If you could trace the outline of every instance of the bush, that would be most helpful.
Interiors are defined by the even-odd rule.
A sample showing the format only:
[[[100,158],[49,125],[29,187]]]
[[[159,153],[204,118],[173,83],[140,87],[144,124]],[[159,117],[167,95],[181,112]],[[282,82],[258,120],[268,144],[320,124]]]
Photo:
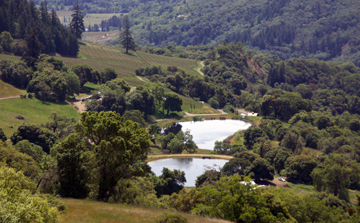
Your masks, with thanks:
[[[29,99],[32,99],[34,97],[33,94],[29,93],[28,96]]]
[[[186,223],[188,222],[187,218],[184,218],[186,217],[179,215],[181,214],[165,214],[165,215],[161,217],[156,220],[156,223]]]
[[[24,118],[24,116],[23,116],[19,114],[19,115],[16,116],[17,119],[23,120]]]

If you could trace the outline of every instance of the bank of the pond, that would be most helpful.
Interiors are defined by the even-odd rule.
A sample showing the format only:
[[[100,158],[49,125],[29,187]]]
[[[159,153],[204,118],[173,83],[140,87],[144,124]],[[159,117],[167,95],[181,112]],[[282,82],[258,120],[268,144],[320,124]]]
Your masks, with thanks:
[[[195,158],[212,159],[222,159],[229,160],[235,157],[226,155],[206,154],[171,154],[165,155],[165,154],[163,155],[148,155],[148,157],[145,162],[149,162],[157,160],[175,158]]]

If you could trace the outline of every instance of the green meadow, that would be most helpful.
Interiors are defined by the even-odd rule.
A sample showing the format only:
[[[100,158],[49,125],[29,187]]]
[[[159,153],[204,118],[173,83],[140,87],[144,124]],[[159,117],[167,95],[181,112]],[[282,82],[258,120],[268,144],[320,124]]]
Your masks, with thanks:
[[[80,116],[74,108],[70,104],[66,102],[60,103],[46,102],[44,103],[40,100],[34,98],[32,99],[24,99],[17,98],[13,99],[0,100],[0,128],[2,128],[5,133],[7,137],[10,137],[13,133],[20,125],[24,123],[41,124],[47,122],[50,115],[55,112],[61,115],[65,115],[68,117],[74,118],[78,120]],[[25,119],[20,120],[15,117],[18,115],[22,115]]]

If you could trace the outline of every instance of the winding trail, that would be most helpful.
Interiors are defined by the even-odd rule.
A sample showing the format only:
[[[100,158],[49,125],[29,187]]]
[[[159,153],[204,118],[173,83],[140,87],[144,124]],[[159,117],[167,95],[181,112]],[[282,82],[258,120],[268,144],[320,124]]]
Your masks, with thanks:
[[[20,95],[16,96],[12,96],[0,98],[0,100],[3,100],[15,98],[20,98]]]
[[[228,114],[221,109],[217,109],[217,111],[221,112],[220,113],[214,114],[193,114],[183,111],[182,112],[186,115],[183,117],[187,117],[200,116],[205,116],[220,115],[224,115]]]
[[[204,76],[204,74],[201,70],[205,65],[204,66],[204,61],[201,61],[200,63],[201,67],[195,70],[201,75]]]

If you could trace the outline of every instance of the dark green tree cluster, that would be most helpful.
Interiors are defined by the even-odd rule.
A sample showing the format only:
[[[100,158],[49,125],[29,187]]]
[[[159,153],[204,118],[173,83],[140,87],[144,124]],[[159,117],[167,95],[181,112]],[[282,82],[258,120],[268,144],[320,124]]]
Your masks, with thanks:
[[[46,3],[41,2],[39,10],[33,1],[19,0],[3,0],[0,5],[0,20],[2,21],[0,27],[0,33],[7,31],[10,41],[5,42],[1,41],[2,48],[6,51],[14,53],[21,56],[31,57],[37,59],[40,53],[58,53],[65,56],[76,56],[79,48],[76,37],[71,30],[66,29],[61,23],[54,10],[49,13]]]

